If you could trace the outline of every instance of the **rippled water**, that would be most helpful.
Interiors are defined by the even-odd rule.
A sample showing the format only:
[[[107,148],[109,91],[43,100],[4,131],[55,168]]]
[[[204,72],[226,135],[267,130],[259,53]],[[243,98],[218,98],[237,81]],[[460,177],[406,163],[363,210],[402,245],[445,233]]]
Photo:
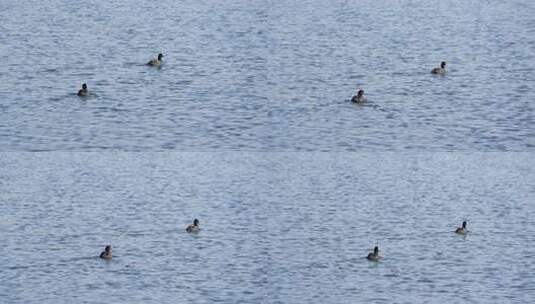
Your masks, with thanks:
[[[0,151],[99,150],[105,149],[149,151],[169,149],[191,151],[232,150],[375,150],[530,150],[535,146],[533,109],[535,70],[535,3],[530,1],[421,0],[409,1],[259,1],[255,0],[217,1],[212,0],[178,1],[34,1],[0,1]],[[348,101],[358,88],[364,88],[370,102],[365,106],[356,106]],[[163,69],[151,69],[141,65],[159,52],[165,53]],[[447,61],[449,71],[446,77],[434,77],[428,72],[443,60]],[[74,94],[83,82],[87,82],[94,98],[81,100]]]
[[[251,153],[5,153],[0,155],[1,216],[0,297],[2,303],[179,303],[454,303],[532,303],[535,299],[535,260],[533,244],[535,240],[535,164],[531,154],[482,153],[460,154],[436,154]],[[378,243],[385,258],[379,263],[368,262],[364,257]],[[201,220],[202,231],[196,236],[183,230],[195,216]],[[97,256],[106,244],[112,244],[115,256],[109,263]],[[457,236],[451,231],[465,219],[471,232],[467,237]]]
[[[535,165],[534,160],[535,2],[522,0],[270,1],[249,0],[121,1],[24,1],[0,1],[0,249],[0,303],[530,303],[535,302]],[[385,257],[380,263],[370,263],[364,257],[377,244]],[[195,217],[201,220],[202,232],[192,236],[183,230]],[[160,52],[165,55],[162,69],[150,68],[143,64]],[[366,105],[351,104],[350,99],[362,87],[369,101]],[[112,244],[115,258],[107,262],[97,257],[106,244]],[[444,60],[448,62],[446,76],[431,76],[430,70]],[[465,238],[451,232],[466,219],[471,233]],[[80,99],[75,93],[85,81],[92,97]]]

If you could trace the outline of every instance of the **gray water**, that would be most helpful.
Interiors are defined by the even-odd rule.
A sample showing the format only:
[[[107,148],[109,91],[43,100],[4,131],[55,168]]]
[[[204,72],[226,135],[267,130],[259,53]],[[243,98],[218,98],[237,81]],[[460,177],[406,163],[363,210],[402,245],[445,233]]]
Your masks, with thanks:
[[[535,72],[535,2],[526,0],[498,1],[463,0],[345,1],[171,0],[149,1],[35,1],[0,1],[0,151],[101,150],[107,149],[144,151],[165,150],[208,151],[219,150],[336,151],[359,150],[442,150],[526,151],[535,147],[533,107]],[[348,102],[359,87],[365,89],[369,102],[367,106],[357,106]],[[142,65],[159,52],[163,52],[165,64],[162,69],[152,69]],[[435,78],[428,72],[443,60],[448,61],[448,75]],[[84,81],[95,96],[81,101],[75,94]]]
[[[522,0],[262,1],[254,0],[118,1],[0,1],[0,303],[504,303],[535,303],[535,160],[534,156],[535,2]],[[378,244],[385,259],[376,264],[363,258]],[[183,230],[195,217],[201,220],[202,232],[193,236]],[[349,101],[359,88],[364,89],[369,103],[357,106]],[[160,70],[143,65],[161,51],[165,62]],[[443,60],[448,62],[446,76],[432,76],[429,71]],[[113,245],[114,258],[107,262],[97,257],[107,244]],[[452,232],[466,219],[470,234],[464,238]],[[75,93],[85,81],[92,96],[80,99]]]
[[[462,303],[532,303],[535,299],[535,204],[535,164],[531,153],[482,153],[460,154],[442,153],[410,154],[282,153],[25,153],[17,155],[1,154],[0,186],[2,246],[0,250],[0,297],[2,303]],[[374,245],[380,246],[384,259],[377,264],[364,258]],[[202,230],[195,236],[183,230],[194,218],[200,218]],[[106,244],[112,244],[115,256],[109,263],[97,256]],[[462,220],[467,220],[470,233],[465,237],[452,233]]]

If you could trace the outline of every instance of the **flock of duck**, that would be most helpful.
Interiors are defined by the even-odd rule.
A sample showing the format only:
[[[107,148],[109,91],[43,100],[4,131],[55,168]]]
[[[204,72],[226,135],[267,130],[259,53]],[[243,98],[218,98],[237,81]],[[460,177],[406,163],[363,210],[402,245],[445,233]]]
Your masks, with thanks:
[[[384,257],[379,254],[379,247],[375,245],[373,252],[370,252],[366,257],[368,260],[377,262]],[[351,102],[361,104],[367,101],[364,95],[364,90],[359,89],[356,95],[352,97]],[[148,66],[157,67],[161,67],[162,64],[163,54],[159,53],[157,57],[152,59],[145,64]],[[189,233],[198,233],[200,230],[200,224],[198,219],[194,219],[193,224],[189,225],[185,230]],[[446,71],[445,68],[446,62],[442,61],[439,67],[433,68],[431,71],[432,74],[440,75],[444,75]],[[108,260],[112,259],[112,252],[111,245],[107,245],[104,251],[100,254],[100,258]],[[467,223],[463,220],[462,226],[457,228],[454,232],[461,235],[465,235],[469,232],[466,227]],[[78,91],[77,95],[81,97],[89,96],[89,92],[87,88],[87,84],[83,82],[82,87],[83,88]]]
[[[359,89],[357,93],[357,95],[353,96],[351,100],[354,103],[362,104],[362,103],[366,102],[366,98],[364,96],[364,90],[360,89]],[[432,74],[439,75],[444,75],[446,72],[445,68],[446,64],[446,62],[442,61],[440,65],[440,67],[433,68],[431,71]]]
[[[364,95],[364,90],[359,89],[356,95],[352,97],[351,101],[354,103],[363,103],[367,101]],[[373,252],[369,253],[366,258],[371,261],[379,261],[382,257],[379,253],[379,247],[375,245]],[[146,65],[156,67],[161,67],[162,64],[163,54],[159,53],[157,57],[150,60]],[[200,231],[199,220],[195,219],[192,224],[187,227],[186,231],[190,233],[196,233]],[[104,251],[100,254],[100,258],[108,260],[112,258],[112,252],[111,245],[107,245]],[[433,68],[431,72],[433,74],[441,75],[445,74],[445,70],[446,62],[441,62],[440,67]],[[82,83],[82,88],[78,91],[77,95],[81,97],[89,96],[89,92],[86,83]],[[466,221],[462,223],[462,227],[456,229],[455,233],[465,235],[468,231],[466,228]]]
[[[370,261],[377,262],[384,257],[379,254],[379,247],[375,245],[373,252],[370,252],[365,258]],[[200,232],[200,223],[198,219],[194,219],[193,223],[186,227],[186,232],[191,233],[196,233]],[[111,245],[107,245],[104,250],[100,255],[100,258],[108,260],[112,260],[112,254]],[[467,226],[467,222],[463,221],[461,227],[456,228],[455,233],[460,235],[464,235],[468,234]]]
[[[379,253],[379,247],[377,246],[375,246],[373,252],[371,252],[367,255],[366,259],[367,259],[370,261],[378,262],[382,257]],[[467,229],[467,222],[465,221],[463,221],[461,227],[457,227],[455,231],[454,232],[460,235],[465,235],[469,232]]]
[[[163,62],[163,54],[159,53],[157,57],[152,59],[145,64],[148,66],[157,67],[161,67]],[[364,95],[364,90],[359,89],[356,95],[352,97],[351,102],[361,104],[367,101]],[[446,71],[445,68],[446,62],[442,61],[439,67],[433,68],[431,71],[432,74],[440,75],[444,75]],[[83,97],[89,96],[89,92],[87,88],[87,83],[82,83],[82,89],[79,90],[77,94],[78,96]]]

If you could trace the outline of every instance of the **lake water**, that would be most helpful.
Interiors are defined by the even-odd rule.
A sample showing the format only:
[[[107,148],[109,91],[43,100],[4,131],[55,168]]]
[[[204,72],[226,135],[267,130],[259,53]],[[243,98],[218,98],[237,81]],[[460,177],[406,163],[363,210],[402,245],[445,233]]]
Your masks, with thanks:
[[[530,303],[535,301],[535,204],[535,164],[531,153],[427,153],[421,154],[309,153],[55,153],[2,154],[0,160],[1,211],[0,294],[3,303],[380,303]],[[364,258],[374,245],[380,246],[384,259],[377,264]],[[202,231],[194,236],[183,231],[193,218],[200,218]],[[109,263],[97,256],[107,244],[112,244],[115,256]],[[465,219],[471,232],[466,238],[452,231]]]
[[[0,1],[0,151],[101,150],[133,150],[138,151],[171,150],[203,151],[224,150],[330,151],[367,150],[449,150],[521,151],[535,148],[533,104],[535,97],[535,2],[523,0],[503,1],[457,0],[329,1],[187,0],[133,1]],[[348,101],[358,88],[364,89],[370,103],[365,106],[356,106]],[[165,64],[162,69],[152,69],[142,65],[159,52],[163,52]],[[74,94],[84,81],[96,96],[82,101]],[[434,77],[428,72],[443,60],[448,61],[446,77]]]
[[[535,108],[535,2],[522,0],[260,1],[256,0],[114,1],[0,1],[0,245],[0,303],[535,303]],[[378,244],[385,259],[376,264],[363,258]],[[359,88],[364,89],[369,103],[357,106],[349,101]],[[162,51],[165,63],[160,70],[143,65]],[[107,244],[113,245],[114,258],[107,262],[97,257]],[[183,230],[197,217],[203,230],[195,236]],[[447,60],[447,75],[433,76],[429,70]],[[466,238],[452,232],[466,219],[470,234]],[[86,82],[92,96],[80,99],[75,92]]]

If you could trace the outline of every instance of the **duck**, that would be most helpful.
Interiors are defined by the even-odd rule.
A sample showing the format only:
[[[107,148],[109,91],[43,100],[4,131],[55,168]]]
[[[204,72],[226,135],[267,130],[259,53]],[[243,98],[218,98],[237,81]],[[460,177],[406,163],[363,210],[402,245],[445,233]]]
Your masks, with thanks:
[[[89,94],[88,90],[87,89],[87,84],[85,83],[82,84],[82,89],[79,90],[77,94],[78,96],[83,97],[88,96]]]
[[[440,65],[440,67],[435,67],[437,68],[432,69],[431,73],[433,74],[437,74],[441,75],[445,74],[446,70],[445,71],[446,62],[442,61]]]
[[[111,246],[109,245],[107,245],[104,250],[100,255],[100,258],[108,260],[112,259],[112,253]]]
[[[377,262],[378,261],[383,257],[379,256],[379,248],[380,247],[376,246],[374,247],[374,251],[369,253],[367,257],[366,257],[368,260]]]
[[[455,233],[463,235],[466,235],[468,232],[467,227],[466,229],[467,223],[468,222],[464,221],[462,223],[462,227],[458,227],[455,231]]]
[[[357,95],[353,96],[351,100],[354,103],[363,103],[367,100],[366,99],[364,96],[364,92],[361,88],[357,93]]]
[[[154,66],[158,67],[161,66],[162,62],[163,54],[161,53],[159,53],[157,57],[157,58],[152,59],[146,64],[150,66]]]
[[[199,220],[198,219],[194,219],[193,224],[189,225],[186,229],[187,232],[191,233],[195,233],[200,231],[199,222]]]

